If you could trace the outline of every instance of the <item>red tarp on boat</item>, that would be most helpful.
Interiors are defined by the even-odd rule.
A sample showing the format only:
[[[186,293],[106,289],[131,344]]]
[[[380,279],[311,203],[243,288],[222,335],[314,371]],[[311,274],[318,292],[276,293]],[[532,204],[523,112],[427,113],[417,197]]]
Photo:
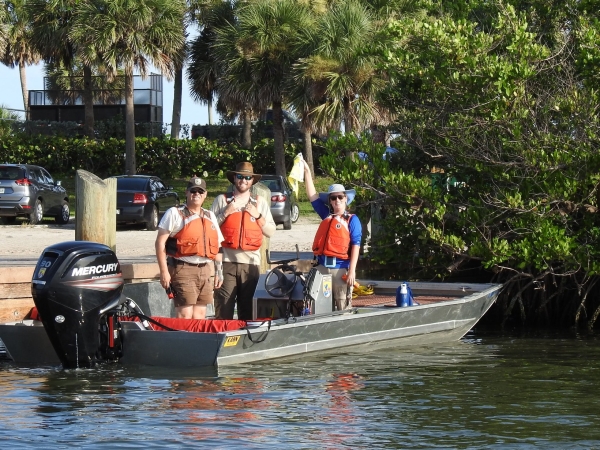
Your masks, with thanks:
[[[238,330],[246,326],[246,321],[242,320],[201,319],[187,319],[177,318],[155,317],[150,318],[169,328],[176,330],[193,332],[214,333],[229,331]],[[155,331],[168,331],[157,325],[150,323]]]

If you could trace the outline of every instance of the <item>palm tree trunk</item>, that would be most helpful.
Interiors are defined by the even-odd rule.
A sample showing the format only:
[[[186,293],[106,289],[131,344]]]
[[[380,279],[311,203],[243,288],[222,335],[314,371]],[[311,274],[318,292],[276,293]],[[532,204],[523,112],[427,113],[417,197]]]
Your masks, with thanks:
[[[133,75],[129,70],[125,77],[125,84],[126,106],[125,110],[126,131],[125,135],[126,145],[126,175],[136,175],[135,143],[135,132],[134,109],[134,95],[133,82],[134,80]]]
[[[344,118],[344,128],[345,134],[349,134],[353,132],[354,127],[353,126],[353,120],[351,110],[351,103],[348,97],[343,98]]]
[[[214,121],[213,116],[213,104],[212,95],[211,98],[209,98],[207,102],[208,114],[208,123],[209,125],[213,125]]]
[[[19,62],[19,72],[22,92],[24,109],[25,113],[25,117],[28,121],[29,117],[28,93],[27,86],[27,82],[26,69],[23,63]]]
[[[304,158],[307,163],[312,174],[314,174],[314,166],[312,148],[312,136],[311,131],[312,127],[309,125],[305,127],[303,120],[303,124],[302,131],[303,129],[304,151]]]
[[[282,101],[273,101],[272,110],[273,108],[273,130],[275,161],[275,171],[277,175],[286,176],[285,159],[283,126]]]
[[[242,147],[246,149],[250,149],[252,144],[251,140],[252,128],[252,112],[249,107],[245,107],[243,113],[243,118],[242,141]]]
[[[94,105],[93,84],[92,71],[90,66],[86,65],[83,67],[84,87],[83,97],[84,105],[84,133],[88,138],[93,139],[94,137]]]
[[[174,75],[174,95],[172,116],[171,131],[171,138],[178,139],[179,137],[181,122],[182,96],[183,74],[183,68],[177,68]]]

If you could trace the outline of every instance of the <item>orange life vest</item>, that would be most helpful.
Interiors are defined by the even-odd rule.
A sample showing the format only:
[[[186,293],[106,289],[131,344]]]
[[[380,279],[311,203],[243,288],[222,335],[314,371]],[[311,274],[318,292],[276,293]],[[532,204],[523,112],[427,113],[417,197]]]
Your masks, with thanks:
[[[330,215],[322,221],[316,233],[312,248],[315,255],[335,256],[336,258],[349,259],[350,236],[349,224],[352,214],[341,216]]]
[[[262,243],[263,237],[262,229],[255,218],[244,211],[238,211],[228,216],[220,226],[224,239],[222,246],[228,248],[246,250],[256,250],[260,249]],[[226,202],[230,202],[233,195]]]
[[[167,255],[177,258],[191,256],[197,256],[206,257],[214,260],[219,250],[218,234],[215,223],[210,218],[210,212],[202,208],[202,218],[198,214],[192,213],[185,205],[177,209],[184,222],[183,228],[173,237],[168,238],[166,244],[166,251]]]

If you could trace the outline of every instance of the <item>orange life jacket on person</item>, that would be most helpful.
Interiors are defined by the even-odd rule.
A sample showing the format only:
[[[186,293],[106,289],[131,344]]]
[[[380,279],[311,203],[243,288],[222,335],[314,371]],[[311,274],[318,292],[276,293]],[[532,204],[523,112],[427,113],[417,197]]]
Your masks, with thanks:
[[[336,258],[349,259],[350,237],[349,223],[352,216],[351,214],[345,214],[342,216],[330,215],[322,221],[315,236],[312,249],[315,255],[335,256]]]
[[[255,218],[244,211],[238,211],[228,216],[220,226],[224,239],[222,246],[228,248],[246,250],[256,250],[260,249],[262,243],[263,237],[262,229]],[[229,203],[233,197],[233,193],[226,202]],[[255,196],[254,201],[258,202]]]
[[[185,205],[177,208],[184,222],[183,228],[172,237],[168,238],[166,244],[166,251],[167,255],[177,258],[191,256],[197,256],[206,257],[214,260],[219,250],[218,234],[215,223],[210,218],[210,212],[202,208],[202,216],[192,213]]]

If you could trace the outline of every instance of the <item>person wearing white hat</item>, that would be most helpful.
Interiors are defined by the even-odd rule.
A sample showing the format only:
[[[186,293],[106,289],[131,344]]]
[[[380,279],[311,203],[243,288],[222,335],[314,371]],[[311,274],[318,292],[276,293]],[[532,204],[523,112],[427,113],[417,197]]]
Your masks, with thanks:
[[[347,211],[347,207],[354,199],[357,192],[353,189],[346,189],[342,184],[332,184],[325,193],[317,193],[308,164],[304,161],[304,179],[307,195],[315,211],[323,219],[317,231],[313,244],[313,252],[317,258],[318,265],[317,269],[323,274],[332,274],[334,307],[338,310],[349,309],[351,305],[351,295],[356,277],[356,269],[362,236],[362,228],[359,218]]]

